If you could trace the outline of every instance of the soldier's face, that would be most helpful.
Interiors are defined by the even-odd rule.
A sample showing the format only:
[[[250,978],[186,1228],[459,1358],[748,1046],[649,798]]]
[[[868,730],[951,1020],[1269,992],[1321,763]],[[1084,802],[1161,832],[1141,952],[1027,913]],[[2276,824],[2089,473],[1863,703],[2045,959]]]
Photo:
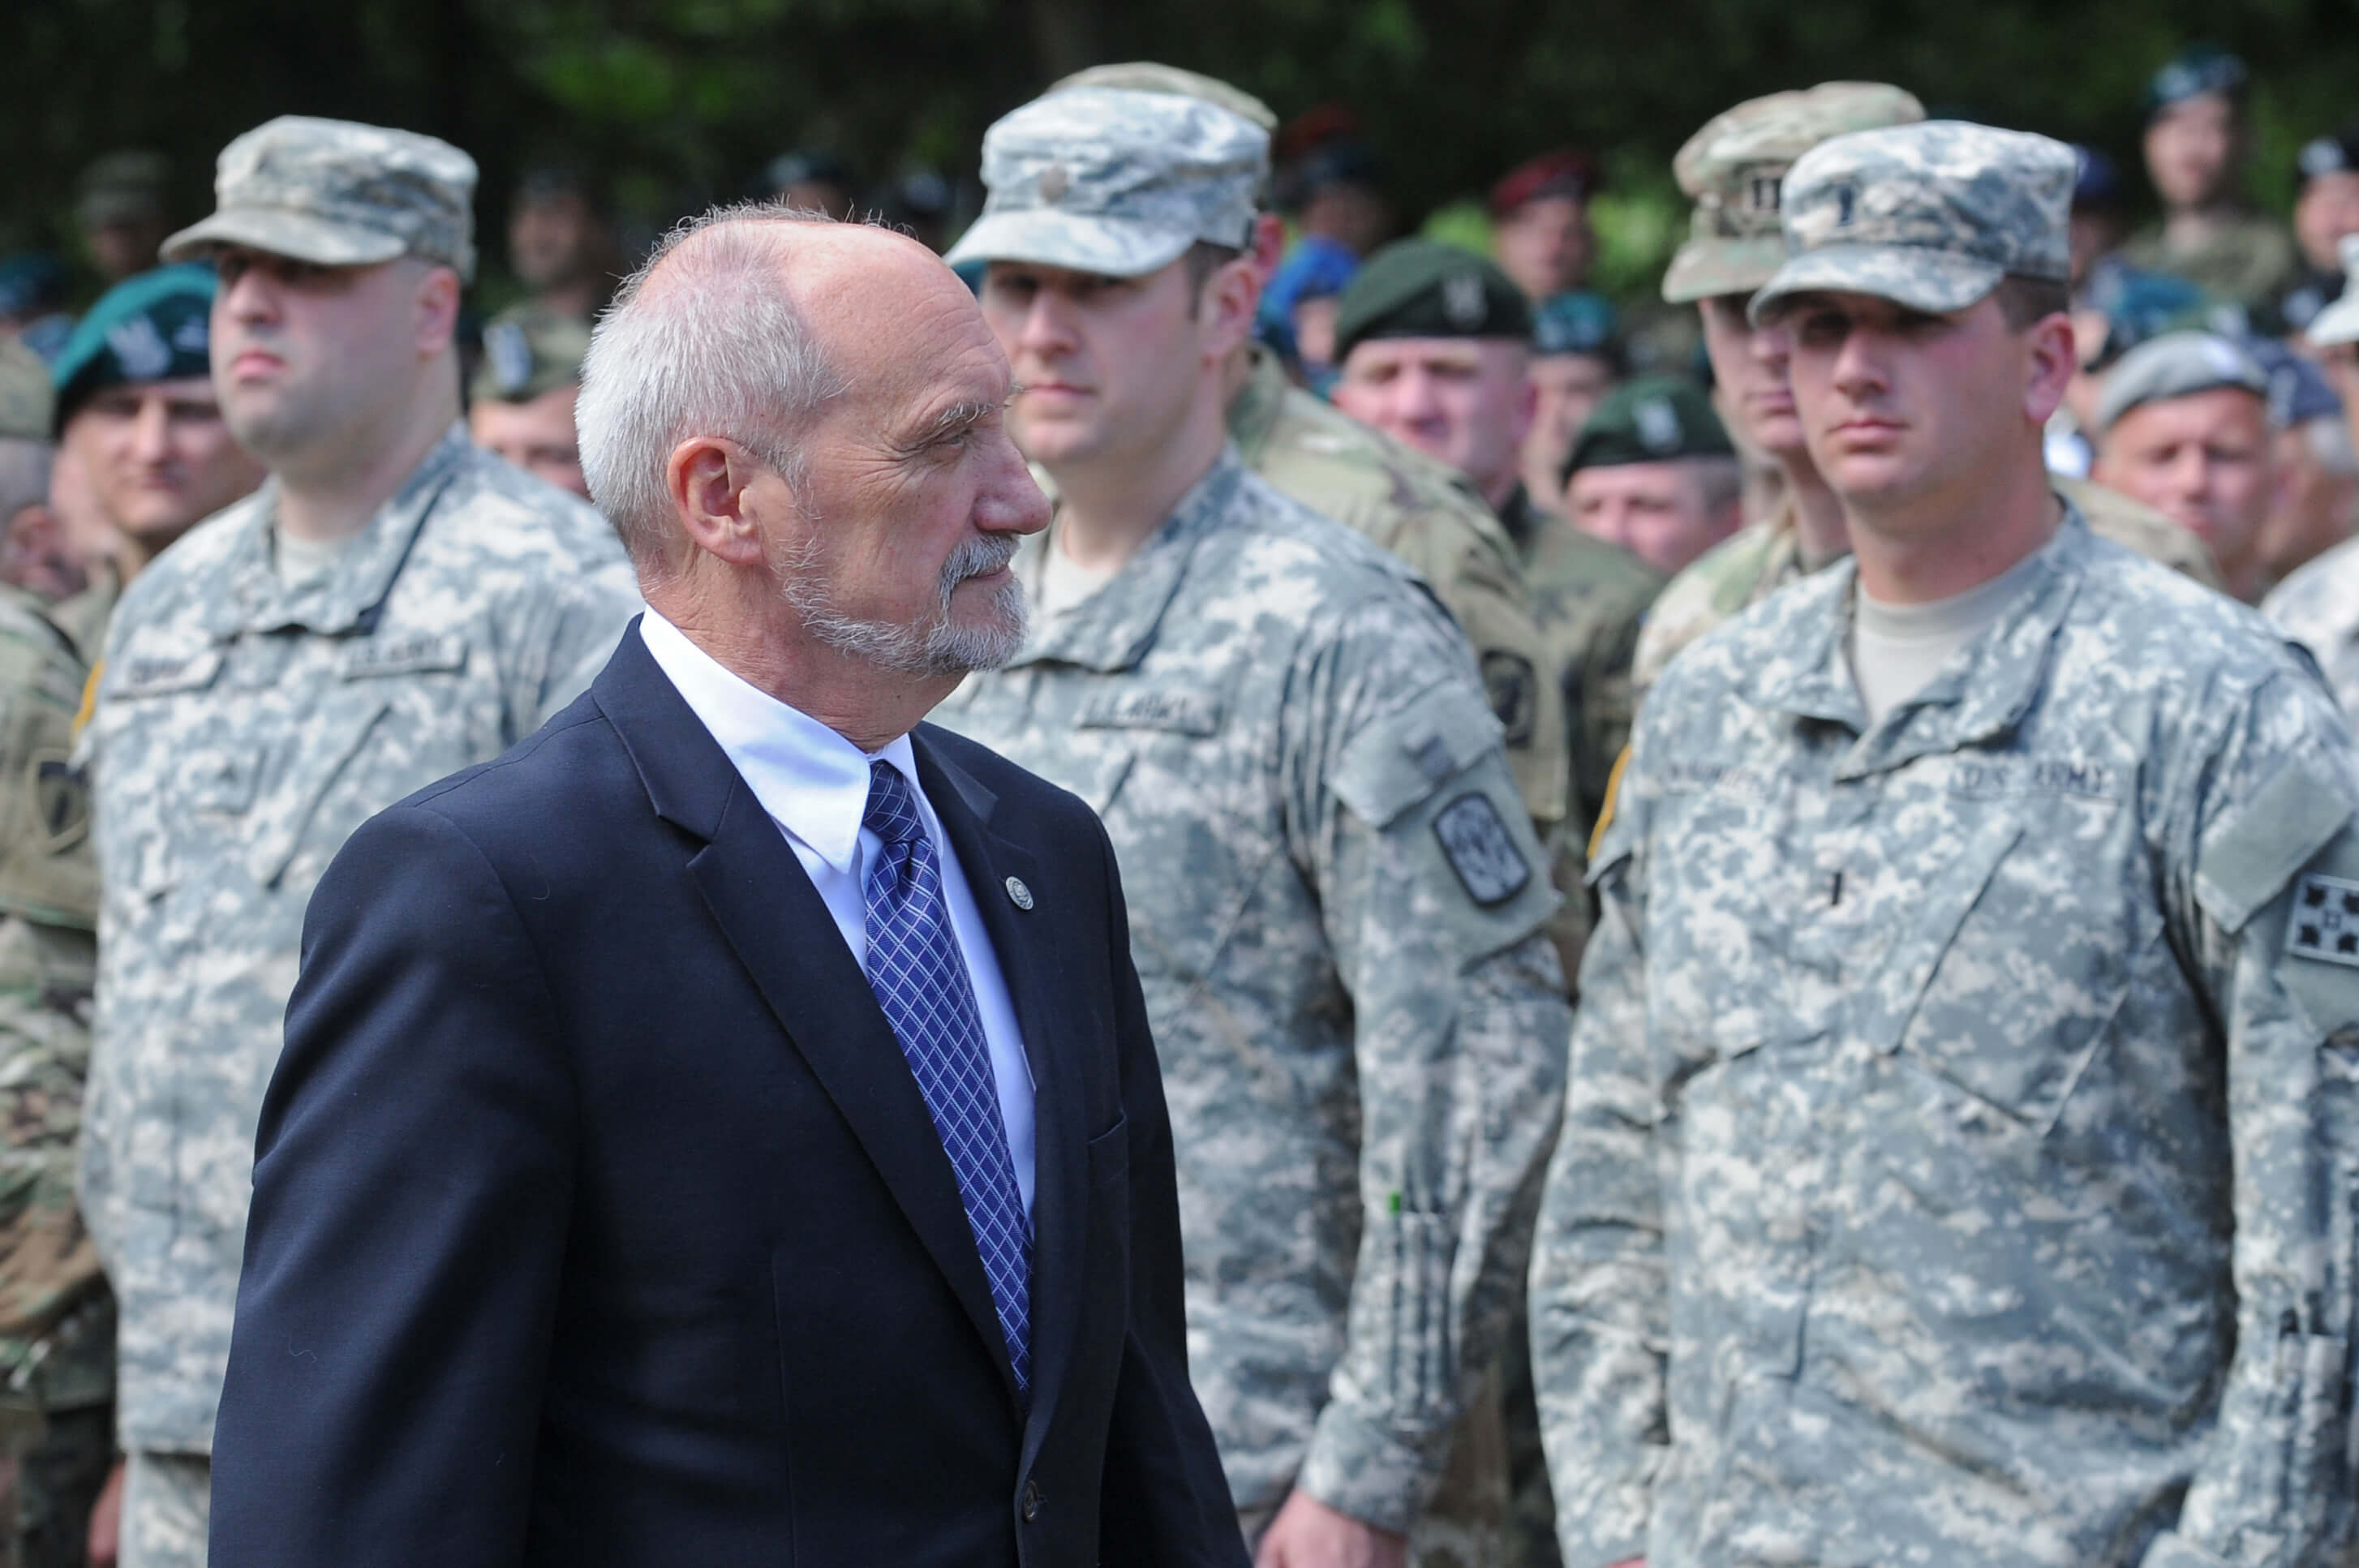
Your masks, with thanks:
[[[1534,391],[1533,424],[1524,444],[1522,464],[1526,475],[1549,477],[1540,494],[1543,500],[1557,488],[1559,476],[1583,422],[1616,384],[1613,366],[1607,360],[1592,354],[1551,354],[1532,359],[1527,374]]]
[[[221,284],[212,313],[212,373],[224,419],[238,442],[274,468],[364,460],[377,441],[408,419],[424,366],[448,351],[456,316],[457,280],[451,269],[409,257],[369,267],[322,267],[234,245],[219,252],[215,263]]]
[[[2344,170],[2311,177],[2304,185],[2294,212],[2296,234],[2304,256],[2312,267],[2328,272],[2340,271],[2339,243],[2343,236],[2359,233],[2359,171]]]
[[[1756,328],[1746,317],[1750,294],[1710,298],[1702,301],[1701,312],[1707,352],[1724,411],[1734,419],[1746,442],[1777,459],[1788,461],[1807,457],[1807,447],[1788,378],[1790,339],[1785,325],[1775,322]]]
[[[2276,474],[2272,436],[2263,398],[2239,388],[2217,388],[2192,395],[2147,403],[2124,413],[2102,437],[2091,477],[2169,517],[2198,534],[2210,548],[2232,592],[2247,598],[2258,588],[2258,538],[2274,499]]]
[[[1823,293],[1795,297],[1779,317],[1791,334],[1789,378],[1812,461],[1857,517],[1892,517],[1895,528],[1940,514],[1914,510],[1934,496],[1971,495],[2027,452],[2036,456],[2041,428],[2060,400],[2075,362],[2070,321],[2059,313],[2020,332],[2009,325],[1996,297],[1987,296],[1964,310],[1930,315],[1871,294]]]
[[[1666,573],[1676,573],[1731,532],[1736,525],[1740,508],[1733,502],[1719,507],[1709,506],[1696,460],[1582,468],[1572,474],[1565,499],[1573,521],[1585,531],[1630,550]]]
[[[1529,201],[1499,223],[1494,237],[1499,266],[1534,300],[1583,287],[1594,247],[1585,201],[1570,195],[1549,195]]]
[[[1009,565],[1019,536],[1046,527],[1049,506],[1007,433],[1006,411],[1015,389],[1008,365],[966,289],[936,258],[894,253],[879,258],[869,278],[803,301],[814,319],[829,321],[829,350],[847,386],[798,443],[808,467],[771,539],[770,561],[782,596],[816,640],[886,670],[922,676],[951,676],[1004,662],[1020,648],[1024,630],[1023,592]],[[908,289],[876,287],[887,267],[908,277]]]
[[[599,222],[587,202],[577,194],[565,193],[540,196],[516,202],[509,221],[509,261],[519,280],[530,288],[541,289],[570,281],[582,276],[596,260]]]
[[[2201,206],[2217,199],[2227,185],[2235,147],[2237,126],[2234,107],[2226,97],[2204,93],[2163,110],[2147,127],[2143,147],[2150,178],[2166,205],[2173,207]]]
[[[580,387],[568,385],[520,404],[487,398],[475,403],[469,411],[470,434],[475,444],[552,485],[587,499],[590,495],[582,464],[574,416]]]
[[[190,377],[105,387],[79,407],[61,433],[61,445],[71,450],[96,505],[112,526],[153,552],[176,539],[195,523],[253,490],[264,476],[261,463],[234,441],[211,380]]]
[[[1537,397],[1527,374],[1529,354],[1523,344],[1506,339],[1368,339],[1353,345],[1330,397],[1342,411],[1463,473],[1495,505],[1516,477],[1521,445],[1533,422]]]
[[[992,262],[980,297],[984,314],[1021,388],[1010,408],[1009,428],[1023,454],[1054,472],[1082,463],[1129,469],[1152,462],[1198,408],[1206,365],[1224,354],[1240,334],[1214,301],[1218,274],[1200,291],[1184,259],[1139,278],[1114,278],[1025,263]],[[1250,269],[1251,263],[1239,260],[1220,270]]]

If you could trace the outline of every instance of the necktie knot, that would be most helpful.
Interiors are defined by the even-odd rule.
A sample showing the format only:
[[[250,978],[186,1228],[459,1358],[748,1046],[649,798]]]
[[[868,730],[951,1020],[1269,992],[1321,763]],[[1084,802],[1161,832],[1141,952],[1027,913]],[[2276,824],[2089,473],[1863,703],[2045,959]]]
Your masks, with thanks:
[[[905,850],[924,833],[911,787],[898,769],[880,758],[871,763],[871,785],[862,822],[888,846]]]

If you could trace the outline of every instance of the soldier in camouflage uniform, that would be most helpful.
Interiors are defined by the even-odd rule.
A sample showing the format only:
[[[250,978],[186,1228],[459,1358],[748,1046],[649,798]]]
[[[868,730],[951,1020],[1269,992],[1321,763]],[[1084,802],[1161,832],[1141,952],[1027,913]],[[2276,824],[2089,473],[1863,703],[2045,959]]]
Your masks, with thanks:
[[[1667,302],[1697,304],[1723,408],[1741,441],[1775,460],[1785,477],[1782,502],[1677,574],[1653,604],[1637,641],[1631,679],[1641,699],[1680,649],[1754,603],[1846,555],[1850,548],[1842,508],[1811,462],[1786,380],[1787,343],[1776,327],[1756,327],[1746,316],[1750,299],[1785,261],[1778,223],[1780,184],[1795,158],[1831,136],[1921,120],[1923,110],[1912,94],[1886,84],[1837,82],[1748,101],[1713,118],[1681,148],[1673,168],[1681,189],[1696,201],[1690,237],[1675,256],[1661,287]],[[2220,581],[2200,540],[2170,520],[2099,486],[2059,475],[2053,481],[2095,531],[2215,588]]]
[[[128,587],[109,631],[82,751],[92,771],[102,896],[95,1033],[80,1192],[120,1303],[118,1433],[129,1461],[122,1535],[125,1568],[203,1563],[212,1431],[231,1330],[260,1097],[276,1060],[309,891],[346,835],[373,813],[426,783],[504,750],[580,691],[606,657],[637,600],[619,543],[597,513],[469,445],[460,423],[451,334],[461,278],[471,269],[472,159],[435,139],[342,122],[285,117],[238,138],[220,157],[216,213],[168,243],[171,258],[212,255],[223,283],[212,314],[212,369],[233,431],[273,470],[263,490],[189,533]]]
[[[588,321],[525,305],[502,313],[484,327],[482,357],[470,385],[469,431],[475,443],[538,478],[588,500],[588,485],[582,470],[574,415],[591,331]]]
[[[2345,716],[2359,717],[2359,539],[2338,545],[2291,574],[2265,598],[2260,608],[2309,650],[2326,677]],[[2348,367],[2359,362],[2359,234],[2342,242],[2349,280],[2338,299],[2311,321],[2309,341],[2345,373],[2346,416],[2359,433],[2359,377],[2349,377]]]
[[[1515,543],[1463,475],[1341,413],[1291,382],[1275,353],[1251,342],[1237,348],[1229,365],[1228,430],[1248,469],[1288,497],[1364,535],[1408,565],[1429,585],[1473,643],[1491,704],[1504,729],[1508,757],[1537,831],[1578,849],[1588,831],[1574,807],[1571,714],[1562,696],[1538,675],[1552,661],[1533,594],[1519,568]],[[1093,67],[1059,82],[1050,91],[1092,86],[1173,93],[1212,103],[1271,132],[1277,119],[1258,99],[1218,80],[1150,61]],[[1265,212],[1256,219],[1256,260],[1274,259],[1277,220]],[[1581,866],[1576,858],[1558,864],[1558,886],[1578,887]],[[1568,971],[1578,950],[1568,948]]]
[[[1103,817],[1135,897],[1133,939],[1177,1128],[1191,1367],[1250,1539],[1266,1568],[1348,1550],[1397,1564],[1438,1480],[1459,1413],[1495,1354],[1560,1085],[1561,976],[1542,929],[1555,901],[1465,639],[1398,562],[1247,474],[1224,432],[1229,358],[1250,328],[1259,275],[1243,253],[1268,140],[1254,123],[1191,95],[1084,86],[1049,94],[995,125],[984,145],[989,205],[951,259],[987,262],[983,307],[1027,389],[1011,408],[1012,433],[1058,485],[1057,519],[1016,558],[1037,608],[1031,640],[1006,670],[973,678],[933,715],[1082,795]]]
[[[1940,121],[1843,136],[1802,157],[1785,183],[1790,257],[1755,307],[1792,327],[1792,381],[1820,470],[1844,500],[1859,555],[1740,615],[1676,661],[1643,712],[1594,870],[1606,912],[1592,949],[1563,1133],[1548,1177],[1532,1283],[1535,1357],[1568,1564],[1942,1563],[2286,1568],[2331,1561],[2349,1530],[2359,1149],[2359,751],[2305,666],[2250,612],[2092,535],[2043,474],[2040,429],[2072,372],[2065,232],[2073,157],[2047,138]]]
[[[1621,681],[1639,622],[1661,579],[1621,550],[1583,535],[1529,495],[1520,480],[1520,447],[1537,399],[1528,376],[1531,310],[1514,283],[1488,259],[1431,242],[1410,239],[1376,252],[1348,285],[1338,304],[1336,407],[1358,420],[1460,470],[1495,513],[1539,606],[1547,670],[1562,694],[1572,739],[1570,830],[1574,866],[1603,798],[1606,774],[1625,736],[1629,716]]]
[[[73,1200],[73,1149],[89,1055],[89,1018],[95,953],[96,879],[87,837],[87,792],[67,761],[84,671],[72,644],[29,592],[0,586],[0,1563],[11,1568],[81,1568],[90,1514],[112,1461],[113,1302]],[[46,495],[52,400],[49,369],[27,352],[21,362],[0,354],[0,441],[10,449],[0,467],[0,517]]]
[[[2149,178],[2163,204],[2164,217],[2121,246],[2121,259],[2142,270],[2181,277],[2218,300],[2250,309],[2264,308],[2297,277],[2301,256],[2286,224],[2252,210],[2243,198],[2243,166],[2249,149],[2246,68],[2239,58],[2202,45],[2181,53],[2157,71],[2147,88],[2143,150]]]

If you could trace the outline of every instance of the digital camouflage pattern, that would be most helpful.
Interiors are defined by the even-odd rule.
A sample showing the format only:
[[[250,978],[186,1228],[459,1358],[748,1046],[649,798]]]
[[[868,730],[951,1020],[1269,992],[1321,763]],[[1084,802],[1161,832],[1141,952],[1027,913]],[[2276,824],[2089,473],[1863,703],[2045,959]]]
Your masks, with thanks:
[[[2319,667],[2343,713],[2359,718],[2359,539],[2338,545],[2291,574],[2267,595],[2259,608],[2309,652]]]
[[[1058,80],[1048,90],[1049,95],[1077,88],[1106,88],[1175,94],[1206,101],[1254,124],[1265,133],[1275,134],[1279,123],[1276,114],[1264,101],[1225,82],[1180,68],[1151,61],[1132,61],[1093,66]]]
[[[2070,278],[2067,223],[2077,166],[2071,147],[2045,136],[1956,121],[1928,121],[1843,135],[1821,143],[1796,160],[1783,185],[1779,217],[1789,257],[1752,302],[1753,319],[1797,292],[1824,290],[1870,294],[1932,313],[1962,310],[1984,297],[2008,274],[2062,281]]]
[[[1256,345],[1246,382],[1228,407],[1227,427],[1246,467],[1282,495],[1364,537],[1403,562],[1428,584],[1473,644],[1493,712],[1502,725],[1507,756],[1530,817],[1544,835],[1568,818],[1571,773],[1564,698],[1542,674],[1553,664],[1511,538],[1459,474],[1349,417],[1289,382],[1275,354]]]
[[[1812,570],[1803,560],[1789,497],[1769,517],[1743,528],[1676,575],[1657,601],[1638,638],[1632,672],[1636,700],[1642,702],[1673,656],[1710,630]],[[2049,482],[2062,498],[2077,508],[2092,531],[2218,592],[2226,591],[2207,549],[2195,533],[2164,515],[2088,480],[2050,474]]]
[[[73,1195],[75,1149],[89,1061],[97,893],[86,788],[68,758],[85,671],[80,655],[28,593],[0,587],[0,1452],[18,1466],[0,1525],[0,1560],[19,1568],[82,1564],[82,1525],[112,1459],[114,1306]],[[100,1437],[93,1453],[88,1429],[94,1421]]]
[[[215,213],[166,239],[160,254],[168,263],[199,259],[219,245],[243,245],[323,266],[372,265],[410,255],[450,265],[466,278],[473,273],[473,204],[478,168],[466,152],[431,136],[341,120],[284,114],[232,140],[217,158]]]
[[[277,1055],[304,908],[316,880],[349,833],[377,811],[438,778],[503,752],[588,684],[638,603],[614,531],[592,508],[473,449],[455,425],[324,575],[287,587],[274,564],[276,483],[193,529],[128,586],[113,620],[83,748],[96,786],[95,837],[103,882],[95,1043],[81,1171],[81,1197],[121,1304],[119,1424],[126,1449],[207,1453],[230,1339],[260,1100]]]
[[[2066,522],[2013,605],[1926,688],[1869,732],[1843,648],[1855,573],[1841,564],[1760,604],[1687,650],[1646,704],[1593,874],[1605,910],[1586,966],[1563,1133],[1549,1173],[1531,1277],[1535,1360],[1566,1563],[1585,1568],[1643,1553],[1651,1568],[1789,1563],[2291,1568],[2332,1561],[2348,1529],[2359,1117],[2359,755],[2314,679],[2258,616]]]
[[[1009,667],[972,677],[932,716],[1082,796],[1104,820],[1131,895],[1132,940],[1176,1128],[1191,1370],[1244,1516],[1277,1504],[1292,1486],[1384,1530],[1408,1530],[1437,1483],[1458,1416],[1496,1354],[1557,1111],[1568,1018],[1557,961],[1540,931],[1555,901],[1463,640],[1399,563],[1245,473],[1232,449],[1109,583],[1034,631]],[[1036,584],[1049,534],[1026,541],[1017,570]]]
[[[1081,87],[1052,93],[1004,115],[984,133],[981,168],[988,193],[983,213],[945,257],[952,267],[971,262],[1021,261],[1114,277],[1138,277],[1169,266],[1200,240],[1240,250],[1250,243],[1256,193],[1268,170],[1269,133],[1253,121],[1201,97],[1169,90]]]
[[[1662,298],[1670,304],[1690,303],[1718,296],[1750,294],[1767,284],[1787,259],[1779,221],[1781,182],[1793,162],[1813,147],[1838,135],[1923,120],[1923,106],[1912,93],[1888,84],[1840,82],[1751,99],[1714,117],[1685,143],[1674,158],[1673,173],[1681,191],[1695,203],[1689,236],[1673,258],[1662,283]]]

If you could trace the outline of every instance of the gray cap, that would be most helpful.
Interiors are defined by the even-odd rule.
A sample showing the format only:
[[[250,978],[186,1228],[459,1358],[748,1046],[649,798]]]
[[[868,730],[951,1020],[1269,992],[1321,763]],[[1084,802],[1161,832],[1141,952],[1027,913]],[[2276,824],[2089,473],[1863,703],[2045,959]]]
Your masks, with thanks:
[[[473,276],[472,201],[478,171],[471,157],[431,136],[342,121],[283,115],[231,141],[219,157],[215,184],[217,209],[212,215],[167,239],[161,252],[167,262],[195,258],[220,245],[243,245],[322,266],[362,266],[413,256],[451,266],[465,278]]]
[[[2304,335],[2311,345],[2321,347],[2359,342],[2359,234],[2346,235],[2340,241],[2339,256],[2347,277],[2341,296],[2314,317]]]
[[[1250,242],[1256,191],[1268,169],[1269,134],[1237,114],[1201,99],[1168,92],[1086,86],[1051,93],[1009,113],[988,130],[983,144],[983,175],[989,192],[984,212],[948,255],[949,263],[1022,261],[1113,277],[1140,277],[1170,264],[1200,240],[1241,249]]]
[[[2205,332],[2181,331],[2164,334],[2144,343],[2123,357],[2107,374],[2094,414],[2095,430],[2104,433],[2130,410],[2148,403],[2165,401],[2223,388],[2246,390],[2267,405],[2270,385],[2265,369],[2249,353],[2227,338]]]
[[[2071,147],[2045,136],[1955,121],[1932,121],[1854,133],[1827,140],[1798,158],[1783,183],[1780,216],[1788,258],[1753,301],[1756,321],[1777,300],[1807,291],[1864,292],[1930,313],[1963,310],[1985,297],[2009,274],[2065,282],[2070,275],[2068,221],[2077,164]]]

